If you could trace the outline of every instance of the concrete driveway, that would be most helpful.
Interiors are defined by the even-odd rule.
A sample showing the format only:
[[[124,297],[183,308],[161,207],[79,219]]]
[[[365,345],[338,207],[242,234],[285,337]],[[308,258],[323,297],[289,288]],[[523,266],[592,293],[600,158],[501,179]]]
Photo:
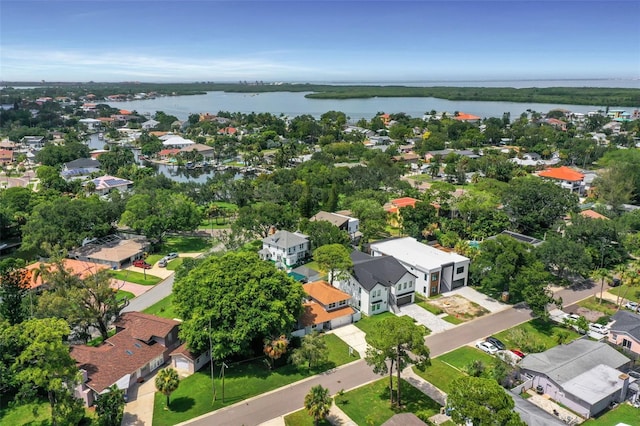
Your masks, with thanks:
[[[445,297],[453,295],[458,295],[467,299],[483,307],[493,313],[499,312],[510,308],[510,305],[496,300],[470,287],[465,286],[444,294],[442,295]]]
[[[400,315],[407,315],[428,328],[432,333],[439,333],[455,327],[455,325],[443,320],[437,316],[416,304],[409,304],[399,308],[400,312]]]
[[[360,354],[361,358],[364,358],[366,356],[366,352],[368,345],[365,339],[365,333],[353,324],[349,324],[329,331],[326,333],[333,333],[345,342]]]

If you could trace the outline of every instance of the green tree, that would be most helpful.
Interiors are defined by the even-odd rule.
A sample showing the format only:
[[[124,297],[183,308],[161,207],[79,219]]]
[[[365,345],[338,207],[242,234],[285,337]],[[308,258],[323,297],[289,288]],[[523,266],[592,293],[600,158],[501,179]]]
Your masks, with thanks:
[[[98,418],[98,424],[101,426],[120,426],[123,418],[125,404],[124,391],[120,389],[115,385],[111,385],[108,392],[100,394],[97,399],[95,405]]]
[[[353,263],[350,257],[350,250],[343,245],[339,244],[330,244],[317,248],[313,253],[313,257],[321,269],[328,274],[329,280],[332,285],[335,278],[339,279],[353,267]]]
[[[145,236],[158,244],[162,242],[167,232],[184,231],[191,231],[197,228],[201,222],[202,215],[195,203],[182,194],[163,189],[157,191],[133,195],[126,204],[126,208],[120,219],[121,223],[130,227],[137,232],[141,232]]]
[[[424,342],[426,331],[424,327],[415,324],[412,318],[406,316],[394,317],[385,318],[367,337],[371,347],[367,349],[365,360],[368,365],[372,366],[375,373],[383,375],[389,373],[389,381],[390,401],[393,406],[393,374],[394,364],[397,374],[398,391],[397,391],[396,406],[401,407],[401,396],[400,392],[401,372],[406,366],[413,362],[420,368],[424,368],[430,364],[429,350]]]
[[[437,213],[436,209],[429,203],[425,202],[419,202],[413,207],[404,207],[399,210],[402,226],[404,233],[417,239],[423,239],[423,231],[428,228],[431,224],[436,223]]]
[[[295,228],[300,216],[288,206],[284,206],[270,202],[265,202],[243,207],[239,211],[237,219],[232,226],[234,230],[243,231],[250,234],[254,237],[259,236],[263,238],[267,237],[271,228],[276,227],[277,229],[292,230]]]
[[[475,377],[462,377],[453,381],[451,391],[448,395],[447,404],[452,410],[451,415],[453,421],[457,424],[464,424],[471,421],[474,425],[519,426],[526,426],[514,410],[515,402],[494,379]]]
[[[20,323],[28,317],[28,311],[25,299],[29,291],[29,285],[27,273],[20,263],[8,258],[7,260],[0,262],[0,318],[4,318],[12,325]]]
[[[318,426],[320,421],[326,418],[330,411],[332,402],[332,399],[329,395],[329,390],[318,385],[311,388],[311,389],[304,399],[304,405],[309,414],[313,417],[315,426]]]
[[[211,338],[213,358],[220,360],[236,354],[253,354],[252,347],[255,342],[262,342],[265,338],[288,333],[296,323],[302,311],[303,290],[301,285],[281,271],[277,270],[273,264],[260,260],[256,254],[251,252],[229,252],[219,257],[210,257],[202,261],[191,269],[186,276],[177,279],[174,285],[174,306],[179,316],[183,320],[180,335],[192,351],[201,352],[209,349],[209,337]]]
[[[315,367],[326,363],[328,359],[328,349],[324,340],[323,336],[316,331],[304,336],[300,348],[293,349],[290,360],[293,364],[299,367],[306,366],[309,368]]]
[[[19,388],[17,398],[29,400],[36,397],[39,392],[46,394],[52,411],[52,425],[58,425],[77,424],[84,414],[82,407],[78,400],[74,399],[71,393],[79,380],[79,373],[74,359],[70,356],[68,347],[65,342],[70,330],[64,320],[53,318],[27,320],[8,329],[2,333],[11,341],[10,351],[13,356],[10,369]]]
[[[599,304],[602,304],[602,302],[604,287],[605,280],[611,280],[612,277],[610,271],[604,268],[600,268],[593,272],[593,278],[601,281],[601,288]]]
[[[543,243],[535,249],[535,253],[538,258],[546,267],[550,272],[562,278],[567,278],[572,275],[587,275],[592,262],[591,257],[583,244],[562,236],[551,233]]]
[[[285,335],[282,335],[276,338],[268,338],[264,340],[264,352],[271,361],[271,369],[274,366],[275,360],[280,359],[287,351],[288,346],[289,342]]]
[[[166,396],[166,405],[170,410],[170,395],[178,388],[180,383],[180,379],[178,374],[176,370],[172,368],[166,368],[159,371],[156,376],[155,381],[155,385],[157,390]]]
[[[300,224],[300,229],[304,234],[308,235],[313,248],[317,248],[325,245],[334,244],[339,244],[348,247],[350,240],[350,238],[346,231],[341,230],[328,221],[322,220],[312,221],[302,220]]]
[[[360,220],[360,230],[363,234],[362,238],[363,242],[367,242],[373,238],[378,237],[384,233],[386,224],[386,213],[379,202],[373,199],[356,199],[349,206],[354,216]]]

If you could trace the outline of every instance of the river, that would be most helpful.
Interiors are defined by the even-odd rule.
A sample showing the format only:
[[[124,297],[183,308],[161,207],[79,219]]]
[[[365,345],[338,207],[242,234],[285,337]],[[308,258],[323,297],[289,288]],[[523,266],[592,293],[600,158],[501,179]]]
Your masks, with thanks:
[[[209,113],[213,114],[223,111],[246,113],[268,113],[293,117],[306,114],[319,118],[323,113],[333,110],[344,112],[351,120],[370,119],[379,112],[394,113],[402,112],[414,117],[420,117],[432,110],[451,113],[458,111],[476,115],[482,117],[501,117],[506,112],[510,113],[512,120],[527,110],[546,112],[555,108],[561,108],[576,112],[584,113],[606,108],[601,106],[481,101],[452,101],[429,97],[348,99],[343,100],[325,99],[307,99],[304,92],[242,93],[209,92],[203,95],[164,97],[153,99],[122,102],[107,102],[111,106],[153,116],[158,110],[175,116],[182,120],[186,120],[190,114]],[[619,87],[640,88],[640,80],[545,80],[541,81],[448,82],[396,83],[417,86],[441,86],[445,85],[497,87]],[[611,106],[611,109],[633,110],[635,108]]]

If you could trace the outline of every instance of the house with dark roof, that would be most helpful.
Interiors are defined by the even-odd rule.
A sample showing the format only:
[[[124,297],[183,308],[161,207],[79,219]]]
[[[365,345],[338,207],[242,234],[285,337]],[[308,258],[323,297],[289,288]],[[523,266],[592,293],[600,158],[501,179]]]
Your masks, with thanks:
[[[557,402],[562,404],[585,418],[593,417],[609,407],[613,403],[619,403],[625,400],[630,380],[626,373],[631,364],[631,360],[605,343],[597,342],[586,339],[579,339],[566,345],[560,345],[541,353],[528,354],[520,363],[521,373],[530,378],[529,387]]]
[[[610,326],[610,331],[608,335],[608,342],[621,348],[626,352],[630,352],[634,354],[634,357],[640,356],[640,315],[635,313],[620,310],[615,313],[611,319],[615,322]]]
[[[200,354],[196,354],[189,350],[185,342],[170,353],[171,361],[171,366],[183,374],[189,375],[196,372],[209,362],[210,358],[208,350]]]
[[[169,354],[181,343],[178,339],[178,332],[179,322],[138,312],[128,312],[123,314],[115,324],[117,333],[97,347],[93,347],[85,345],[72,345],[70,355],[75,361],[82,374],[82,383],[75,388],[74,396],[81,399],[88,407],[93,404],[98,396],[108,390],[110,386],[115,385],[124,391],[126,396],[129,388],[139,380],[143,380],[148,375],[161,366],[169,359]]]
[[[353,251],[350,255],[353,265],[352,272],[341,277],[335,277],[333,285],[351,296],[351,305],[368,316],[390,311],[398,312],[398,306],[414,303],[415,298],[416,276],[411,273],[397,260],[390,256],[382,256],[374,257],[360,251]]]
[[[91,158],[80,158],[63,164],[61,175],[64,179],[68,180],[77,179],[81,179],[88,176],[92,173],[100,171],[100,163],[98,160]]]
[[[289,269],[294,266],[300,263],[311,255],[309,236],[296,232],[290,232],[285,230],[281,230],[263,239],[263,248],[259,252],[261,259],[273,261],[279,266]]]
[[[325,281],[318,281],[310,283],[304,284],[303,289],[306,294],[306,300],[303,304],[303,312],[299,319],[298,323],[299,329],[304,329],[306,334],[316,331],[329,330],[352,323],[352,319],[355,312],[350,305],[351,296],[348,294],[334,287]]]
[[[321,211],[310,218],[310,221],[327,221],[341,230],[346,231],[349,235],[353,242],[362,236],[359,230],[359,219],[344,214],[336,213],[332,213]]]

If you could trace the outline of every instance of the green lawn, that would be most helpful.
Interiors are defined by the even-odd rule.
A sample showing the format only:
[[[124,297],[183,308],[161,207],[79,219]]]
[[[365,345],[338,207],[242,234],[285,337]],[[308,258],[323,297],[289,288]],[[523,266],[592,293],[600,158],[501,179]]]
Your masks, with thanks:
[[[36,402],[4,408],[0,410],[0,424],[20,426],[24,425],[35,426],[50,426],[51,412],[49,403],[44,401],[40,403]]]
[[[125,270],[120,270],[116,271],[112,270],[108,272],[117,280],[121,280],[137,284],[146,285],[155,285],[159,283],[162,279],[159,277],[147,274],[145,279],[145,273],[135,271]]]
[[[416,304],[426,310],[435,315],[438,315],[444,313],[444,311],[438,307],[432,305],[425,301],[421,301]]]
[[[354,324],[359,328],[366,334],[368,334],[375,329],[378,328],[379,323],[385,319],[394,316],[391,312],[384,312],[378,315],[368,316],[362,314],[362,318]]]
[[[357,425],[365,425],[369,424],[380,425],[397,413],[408,412],[414,413],[423,412],[427,417],[439,413],[440,405],[404,380],[401,380],[401,408],[397,409],[391,407],[389,397],[389,379],[385,377],[377,381],[345,393],[342,397],[336,397],[336,403]]]
[[[629,287],[626,285],[608,289],[608,292],[632,301],[640,302],[640,287]]]
[[[495,358],[476,348],[467,346],[463,346],[453,351],[440,356],[437,359],[447,363],[458,369],[463,370],[474,360],[479,360],[488,366],[493,362]]]
[[[313,419],[304,408],[288,415],[284,417],[285,426],[314,426],[315,424]],[[331,423],[325,419],[319,422],[319,426],[331,426]]]
[[[494,335],[505,344],[507,348],[516,349],[523,349],[518,343],[512,339],[511,330],[523,330],[536,339],[540,340],[544,345],[546,349],[550,349],[558,344],[557,339],[558,332],[569,332],[568,338],[565,343],[568,343],[580,337],[578,333],[561,325],[550,322],[546,322],[539,319],[535,319]]]
[[[455,325],[456,325],[466,322],[456,317],[449,315],[445,315],[447,316],[442,317],[443,320]]]
[[[172,270],[174,271],[183,263],[184,259],[185,258],[178,258],[174,259],[169,262],[166,267],[167,270]]]
[[[621,423],[625,423],[631,425],[637,424],[639,418],[640,420],[640,409],[635,408],[628,404],[622,404],[617,407],[594,419],[591,419],[582,424],[589,426],[612,426]]]
[[[172,304],[173,294],[170,295],[144,310],[143,312],[149,314],[154,315],[165,318],[173,319],[178,317],[176,313]]]
[[[424,370],[426,371],[421,371],[417,368],[413,367],[414,372],[444,392],[447,393],[452,392],[451,383],[456,379],[465,375],[464,373],[447,364],[438,358],[436,358],[431,360],[431,365]]]
[[[238,364],[228,363],[229,368],[225,370],[225,402],[221,400],[221,381],[216,378],[217,394],[216,402],[212,405],[211,401],[212,389],[209,366],[203,367],[199,372],[182,380],[178,389],[171,395],[171,411],[165,410],[166,400],[164,395],[156,392],[154,409],[153,424],[163,426],[173,425],[226,406],[289,384],[357,359],[356,357],[349,357],[347,344],[334,335],[324,335],[329,351],[329,361],[326,365],[311,369],[301,368],[288,364],[270,371],[262,360]],[[219,377],[220,372],[217,366],[213,377]]]
[[[148,255],[145,259],[146,262],[152,265],[153,265],[165,256],[162,254],[151,254],[153,255]]]
[[[116,298],[119,300],[123,300],[125,299],[129,300],[134,298],[135,296],[133,293],[121,290],[118,290],[116,294]]]
[[[610,316],[614,315],[617,311],[616,304],[606,300],[602,300],[602,303],[600,303],[599,294],[598,292],[598,300],[593,296],[589,298],[579,302],[578,305],[585,308],[590,310],[602,312]]]
[[[160,251],[163,253],[175,252],[182,253],[196,253],[203,252],[212,247],[212,243],[210,239],[195,237],[171,236],[164,242]]]

